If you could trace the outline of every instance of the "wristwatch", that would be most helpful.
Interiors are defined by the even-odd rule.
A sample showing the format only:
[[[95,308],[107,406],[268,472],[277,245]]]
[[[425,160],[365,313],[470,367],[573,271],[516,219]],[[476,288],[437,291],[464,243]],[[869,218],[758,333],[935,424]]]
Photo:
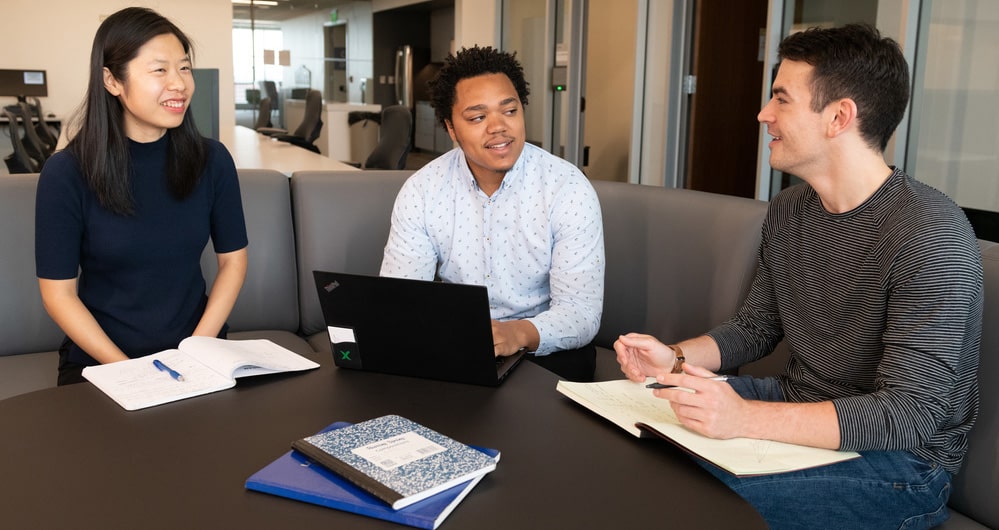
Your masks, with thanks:
[[[667,346],[674,351],[675,355],[675,359],[674,364],[672,368],[671,373],[683,373],[683,365],[685,361],[685,357],[683,351],[677,344]]]

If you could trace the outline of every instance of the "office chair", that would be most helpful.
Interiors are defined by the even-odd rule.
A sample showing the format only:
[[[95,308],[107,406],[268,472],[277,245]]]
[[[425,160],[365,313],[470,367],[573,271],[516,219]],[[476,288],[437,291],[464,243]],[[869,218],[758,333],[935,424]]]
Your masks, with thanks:
[[[252,88],[247,88],[244,92],[247,103],[255,106],[259,104],[261,97],[261,90]]]
[[[262,129],[273,128],[271,120],[271,99],[268,97],[264,97],[259,101],[258,108],[258,116],[255,124],[254,129],[259,131]]]
[[[315,90],[309,90],[306,99],[304,115],[302,122],[292,134],[288,134],[287,130],[275,128],[259,128],[258,131],[274,138],[307,149],[316,153],[320,153],[319,148],[313,144],[321,132],[323,123],[321,119],[323,108],[321,91]]]
[[[23,137],[19,133],[15,134],[30,158],[36,161],[39,169],[44,163],[54,150],[55,145],[50,146],[41,140],[36,133],[31,117],[31,112],[26,102],[21,102],[16,105],[9,105],[3,108],[9,115],[15,118],[14,122],[16,125],[17,119],[21,121],[23,132]]]
[[[36,97],[32,97],[30,107],[37,115],[38,121],[35,125],[36,133],[42,141],[51,146],[53,151],[58,143],[59,132],[45,122],[45,115],[40,100]]]
[[[281,103],[275,81],[259,81],[258,84],[263,93],[262,96],[269,98],[272,112],[276,110],[278,113],[278,117],[277,122],[280,126],[284,125]]]
[[[363,166],[366,169],[400,170],[405,168],[406,162],[411,146],[413,120],[412,113],[409,107],[401,105],[387,106],[382,110],[379,142],[367,158]]]
[[[10,173],[38,173],[41,169],[41,162],[36,160],[31,157],[22,142],[18,122],[18,116],[11,112],[7,107],[1,110],[9,121],[9,134],[13,149],[13,153],[4,159]]]
[[[260,88],[261,87],[266,95],[265,97],[268,97],[272,99],[272,101],[277,102],[278,98],[278,94],[275,81],[259,81]]]
[[[23,122],[24,136],[22,139],[30,155],[43,163],[55,151],[56,143],[54,139],[50,142],[43,139],[39,134],[38,127],[32,120],[33,113],[29,104],[23,101],[18,103],[19,113]],[[44,124],[44,120],[39,117],[39,123]]]

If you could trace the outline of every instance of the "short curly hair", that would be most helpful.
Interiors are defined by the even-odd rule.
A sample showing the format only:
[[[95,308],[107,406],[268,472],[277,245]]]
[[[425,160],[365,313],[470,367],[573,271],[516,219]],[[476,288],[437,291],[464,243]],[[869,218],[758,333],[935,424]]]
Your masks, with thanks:
[[[437,119],[442,127],[447,128],[447,122],[451,120],[451,116],[456,96],[456,87],[459,81],[481,75],[497,73],[506,75],[512,82],[517,92],[521,105],[527,107],[529,90],[522,67],[516,59],[516,54],[500,51],[489,46],[483,47],[476,46],[471,48],[463,48],[455,54],[448,57],[444,65],[428,84],[431,92],[431,101]]]

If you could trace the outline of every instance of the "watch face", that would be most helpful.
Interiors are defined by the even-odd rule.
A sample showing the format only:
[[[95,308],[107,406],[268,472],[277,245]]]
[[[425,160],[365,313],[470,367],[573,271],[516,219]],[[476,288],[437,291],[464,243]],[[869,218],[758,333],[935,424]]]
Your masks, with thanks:
[[[671,348],[674,352],[675,356],[675,361],[672,369],[672,373],[682,373],[682,366],[685,361],[685,357],[681,349],[676,345],[672,345],[667,347]]]

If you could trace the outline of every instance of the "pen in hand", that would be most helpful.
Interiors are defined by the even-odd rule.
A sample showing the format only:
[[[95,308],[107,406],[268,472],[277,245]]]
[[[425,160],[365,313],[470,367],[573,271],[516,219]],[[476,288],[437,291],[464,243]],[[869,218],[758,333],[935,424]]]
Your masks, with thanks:
[[[646,385],[646,388],[654,389],[675,388],[677,385],[665,385],[661,383],[655,382]],[[727,381],[729,378],[729,376],[723,375],[712,377],[707,379],[717,381]]]
[[[170,368],[159,360],[154,358],[153,364],[158,370],[168,372],[173,379],[177,381],[184,381],[184,377],[178,372]]]

